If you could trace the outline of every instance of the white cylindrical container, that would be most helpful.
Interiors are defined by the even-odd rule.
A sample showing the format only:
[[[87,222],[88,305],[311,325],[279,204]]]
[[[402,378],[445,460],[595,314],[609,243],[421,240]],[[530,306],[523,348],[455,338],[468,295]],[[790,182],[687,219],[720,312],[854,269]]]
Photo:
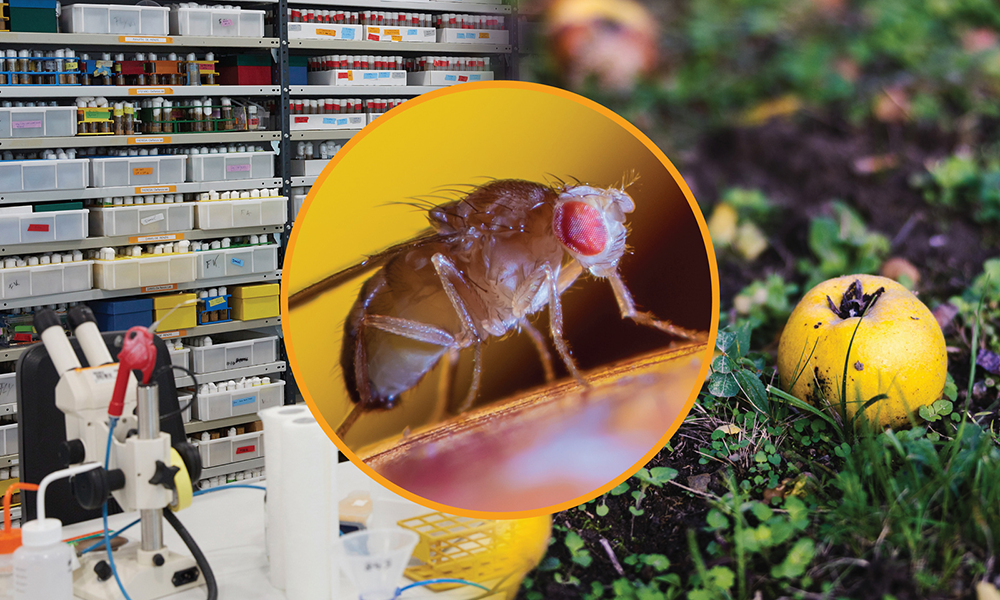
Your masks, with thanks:
[[[15,600],[35,600],[43,598],[47,600],[73,600],[73,552],[67,544],[62,542],[62,525],[58,519],[46,518],[47,519],[30,521],[22,527],[22,546],[15,551],[13,556]]]

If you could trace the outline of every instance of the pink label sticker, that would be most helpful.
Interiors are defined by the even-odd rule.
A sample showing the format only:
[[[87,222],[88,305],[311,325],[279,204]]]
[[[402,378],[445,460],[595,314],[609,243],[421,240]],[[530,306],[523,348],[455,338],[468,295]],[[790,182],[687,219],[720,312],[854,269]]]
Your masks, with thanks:
[[[233,25],[233,20],[224,18],[219,20],[220,25],[223,27],[229,27]]]
[[[241,164],[239,165],[226,165],[226,172],[247,172],[251,171],[251,164]]]
[[[18,121],[12,122],[13,129],[39,128],[43,128],[43,121],[39,120],[33,120],[29,121]]]

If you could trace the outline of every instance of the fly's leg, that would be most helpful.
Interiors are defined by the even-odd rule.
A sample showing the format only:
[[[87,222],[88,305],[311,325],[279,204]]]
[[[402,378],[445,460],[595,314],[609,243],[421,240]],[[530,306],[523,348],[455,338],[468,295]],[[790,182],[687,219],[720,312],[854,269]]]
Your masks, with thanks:
[[[457,314],[462,325],[461,339],[470,341],[474,348],[473,363],[473,376],[470,388],[465,398],[457,408],[457,412],[463,412],[469,408],[478,393],[481,377],[481,349],[482,343],[468,305],[462,298],[456,286],[456,281],[468,289],[464,276],[450,259],[441,253],[437,253],[432,258],[432,262],[444,290]]]
[[[545,343],[544,337],[526,318],[522,318],[519,322],[519,326],[528,334],[535,346],[539,354],[545,374],[546,382],[551,382],[555,380],[555,376],[551,353]]]
[[[622,318],[630,319],[642,325],[648,326],[678,337],[694,341],[707,341],[707,333],[684,328],[674,325],[668,321],[656,319],[652,314],[637,310],[632,297],[618,273],[616,272],[608,277],[618,304]]]
[[[545,271],[546,278],[549,288],[550,334],[558,352],[569,372],[582,386],[590,386],[582,377],[571,355],[563,333],[563,323],[559,287],[557,279],[554,275],[550,265],[546,264],[542,267]]]
[[[442,368],[441,377],[438,384],[438,403],[432,416],[431,422],[439,422],[444,418],[445,410],[448,406],[453,395],[457,371],[457,366],[459,359],[459,354],[457,350],[451,350],[442,357]]]

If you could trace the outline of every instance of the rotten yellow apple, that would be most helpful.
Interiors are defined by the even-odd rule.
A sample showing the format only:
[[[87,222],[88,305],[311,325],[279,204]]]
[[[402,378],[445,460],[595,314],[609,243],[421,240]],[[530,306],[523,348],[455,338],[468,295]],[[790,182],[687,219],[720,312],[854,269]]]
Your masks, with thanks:
[[[781,385],[786,391],[803,400],[843,415],[851,423],[856,413],[870,403],[863,411],[867,420],[877,427],[899,427],[909,425],[911,416],[922,406],[931,404],[941,397],[947,374],[947,357],[944,337],[939,325],[927,306],[902,285],[888,278],[869,275],[851,275],[824,281],[809,291],[794,309],[781,336],[777,360]]]

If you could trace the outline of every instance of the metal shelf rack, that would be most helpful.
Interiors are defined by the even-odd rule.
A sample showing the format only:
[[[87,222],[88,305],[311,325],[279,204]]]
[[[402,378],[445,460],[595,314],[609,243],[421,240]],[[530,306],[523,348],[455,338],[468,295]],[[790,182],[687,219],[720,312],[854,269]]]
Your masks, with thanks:
[[[279,38],[207,37],[197,36],[167,36],[96,34],[13,32],[0,32],[0,46],[52,46],[56,47],[81,46],[104,48],[166,47],[203,48],[266,48],[279,47]]]
[[[278,86],[227,85],[203,86],[100,86],[64,85],[54,86],[32,85],[0,85],[0,99],[12,99],[16,98],[35,100],[41,99],[72,98],[84,96],[98,96],[120,98],[149,98],[161,96],[186,97],[199,98],[203,96],[217,97],[226,96],[248,97],[259,96],[277,96],[280,92]]]
[[[30,192],[0,192],[0,204],[19,204],[71,199],[81,199],[136,195],[176,193],[196,193],[215,190],[223,191],[281,187],[281,178],[268,178],[264,179],[199,182],[138,186],[127,186],[100,188],[88,188],[76,190],[57,190]]]
[[[296,141],[301,140],[348,140],[361,130],[301,130],[301,131],[291,131],[291,139]]]
[[[202,133],[142,134],[129,136],[123,135],[87,135],[64,137],[24,138],[0,138],[0,150],[87,147],[155,146],[164,145],[229,143],[250,142],[267,142],[281,139],[278,131],[238,131],[236,132]]]

